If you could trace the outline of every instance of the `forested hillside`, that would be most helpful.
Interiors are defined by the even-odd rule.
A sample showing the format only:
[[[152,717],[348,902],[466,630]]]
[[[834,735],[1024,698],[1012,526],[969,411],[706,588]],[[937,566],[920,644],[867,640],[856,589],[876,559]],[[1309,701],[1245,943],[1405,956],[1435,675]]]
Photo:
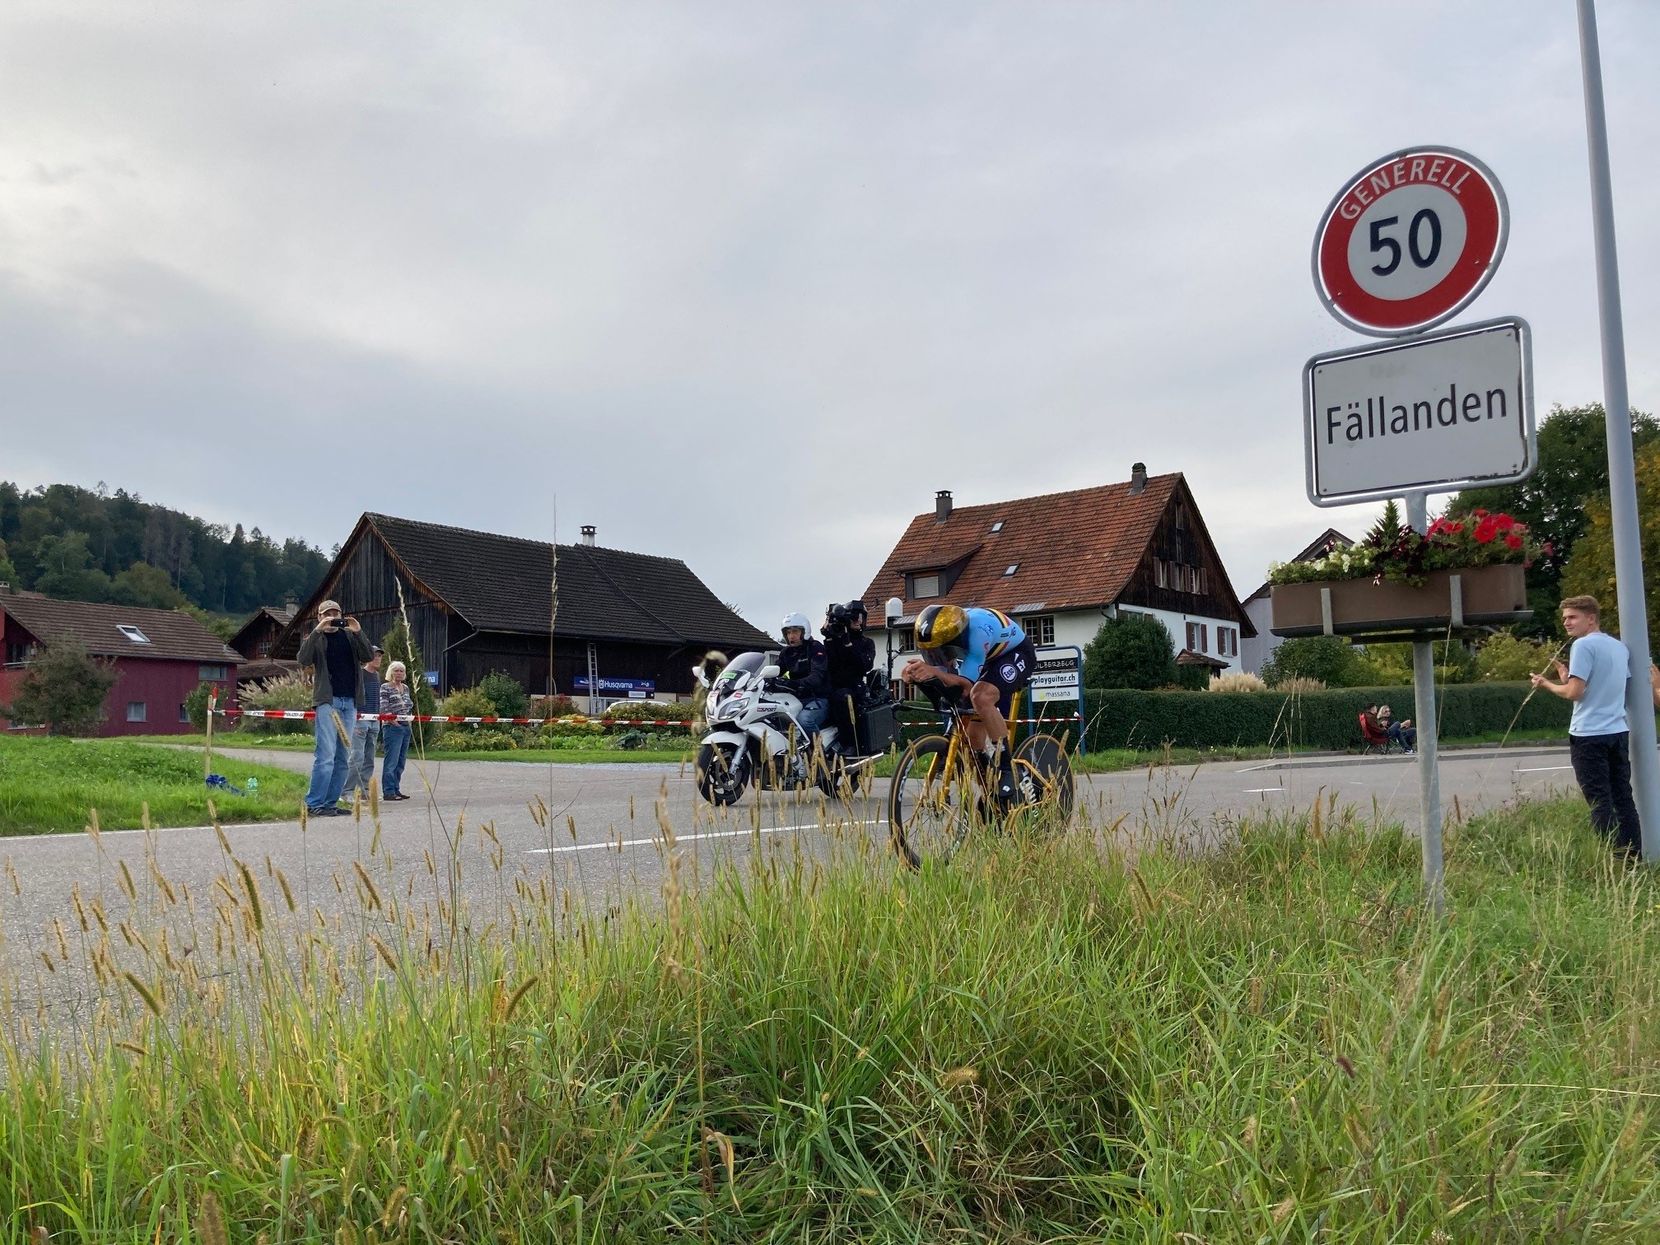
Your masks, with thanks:
[[[95,491],[61,483],[25,491],[10,482],[0,482],[0,581],[60,598],[168,608],[190,605],[217,614],[243,616],[261,605],[279,605],[288,597],[303,599],[324,573],[330,560],[321,550],[293,538],[279,544],[256,528],[247,533],[239,523],[233,530],[150,502],[119,489],[111,493],[102,483]]]

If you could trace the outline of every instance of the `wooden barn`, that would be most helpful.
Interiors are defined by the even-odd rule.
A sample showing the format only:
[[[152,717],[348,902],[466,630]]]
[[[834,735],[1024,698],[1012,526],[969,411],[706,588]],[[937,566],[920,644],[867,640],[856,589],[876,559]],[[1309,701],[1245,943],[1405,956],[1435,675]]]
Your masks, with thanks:
[[[685,696],[692,690],[691,665],[711,647],[732,653],[777,647],[777,643],[729,609],[681,560],[600,547],[591,527],[583,527],[581,544],[557,546],[557,617],[554,621],[555,547],[548,543],[367,512],[361,517],[325,576],[279,638],[274,656],[293,658],[324,600],[335,599],[377,643],[396,625],[401,608],[426,669],[410,672],[412,680],[423,677],[440,693],[475,685],[493,670],[507,673],[532,693],[608,699]]]

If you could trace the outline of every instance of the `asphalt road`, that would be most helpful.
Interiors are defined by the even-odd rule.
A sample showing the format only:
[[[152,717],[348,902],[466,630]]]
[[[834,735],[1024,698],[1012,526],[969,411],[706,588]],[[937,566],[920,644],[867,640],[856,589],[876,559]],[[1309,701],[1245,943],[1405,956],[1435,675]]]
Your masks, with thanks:
[[[884,779],[875,780],[874,794],[827,806],[817,796],[749,792],[732,809],[712,810],[697,796],[689,767],[640,764],[562,766],[471,760],[406,771],[405,790],[422,796],[360,817],[225,827],[176,829],[17,837],[0,840],[0,1021],[77,1026],[111,992],[94,980],[79,925],[95,899],[111,932],[114,966],[145,974],[145,957],[159,952],[157,930],[168,929],[168,953],[211,960],[227,937],[231,895],[246,895],[238,862],[246,865],[270,920],[287,920],[287,896],[314,927],[360,944],[395,911],[409,924],[463,904],[476,926],[510,916],[515,897],[579,897],[591,911],[638,898],[657,903],[665,882],[665,826],[680,850],[679,878],[689,887],[717,861],[754,853],[822,855],[833,842],[885,852]],[[1079,824],[1131,844],[1163,840],[1200,844],[1226,836],[1241,819],[1332,799],[1368,822],[1418,824],[1418,776],[1414,758],[1368,757],[1220,763],[1079,776]],[[1521,797],[1574,789],[1565,749],[1520,748],[1443,754],[1440,778],[1446,814],[1461,817]],[[260,751],[234,753],[301,772],[309,768],[309,754]]]

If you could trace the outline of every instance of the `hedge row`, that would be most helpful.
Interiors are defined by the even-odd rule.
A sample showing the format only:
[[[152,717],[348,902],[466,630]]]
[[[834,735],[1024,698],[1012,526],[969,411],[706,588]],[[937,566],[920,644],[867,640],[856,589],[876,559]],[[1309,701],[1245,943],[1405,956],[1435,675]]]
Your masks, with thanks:
[[[1338,750],[1359,747],[1358,712],[1369,704],[1390,703],[1398,719],[1415,717],[1411,687],[1394,686],[1379,688],[1344,688],[1289,695],[1278,692],[1219,693],[1178,691],[1086,690],[1087,747],[1091,752],[1112,748],[1207,747],[1290,745]],[[1436,689],[1441,737],[1469,736],[1508,729],[1559,728],[1566,734],[1572,705],[1544,692],[1528,699],[1529,687],[1526,683],[1453,684]]]

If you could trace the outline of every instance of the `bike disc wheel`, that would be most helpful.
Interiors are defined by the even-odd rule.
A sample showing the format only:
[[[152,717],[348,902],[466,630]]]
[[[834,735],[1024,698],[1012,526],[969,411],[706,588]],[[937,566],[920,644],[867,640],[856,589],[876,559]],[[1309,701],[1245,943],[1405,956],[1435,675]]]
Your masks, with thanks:
[[[925,860],[948,860],[962,844],[970,825],[972,811],[963,804],[968,784],[957,780],[946,765],[950,744],[944,736],[928,736],[912,742],[902,754],[891,784],[889,799],[890,834],[896,852],[910,868],[920,868]]]
[[[1030,776],[1037,799],[1026,807],[1054,815],[1059,825],[1064,825],[1071,815],[1075,800],[1074,777],[1064,744],[1051,735],[1032,735],[1017,749],[1014,760],[1017,778]]]

